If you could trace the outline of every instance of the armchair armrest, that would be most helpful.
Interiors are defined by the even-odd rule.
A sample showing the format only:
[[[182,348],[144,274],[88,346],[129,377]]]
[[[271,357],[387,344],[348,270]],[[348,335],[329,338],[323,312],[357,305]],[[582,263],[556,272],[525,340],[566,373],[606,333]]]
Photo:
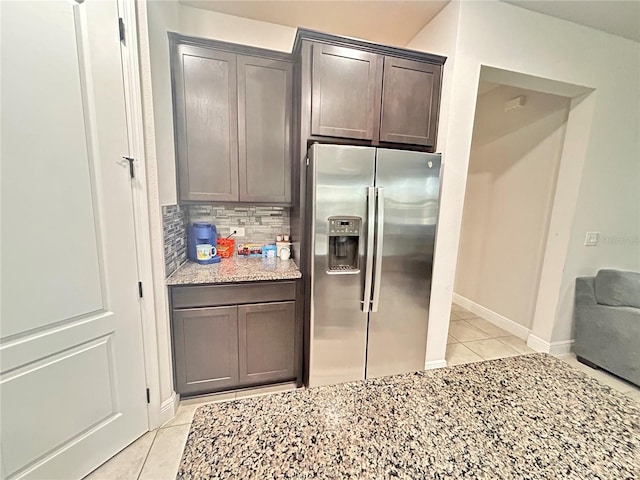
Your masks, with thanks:
[[[575,294],[575,305],[597,305],[595,294],[595,277],[576,277]]]

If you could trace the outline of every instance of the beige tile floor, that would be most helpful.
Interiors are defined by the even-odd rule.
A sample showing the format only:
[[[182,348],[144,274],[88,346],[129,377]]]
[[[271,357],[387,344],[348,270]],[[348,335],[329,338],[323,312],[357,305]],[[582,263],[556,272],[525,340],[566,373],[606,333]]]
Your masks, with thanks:
[[[535,352],[527,346],[525,341],[468,311],[453,303],[450,319],[448,342],[445,358],[448,366],[507,357]]]
[[[289,390],[296,387],[290,383],[262,389],[249,390],[241,393],[229,393],[181,402],[175,417],[160,428],[147,433],[86,477],[85,480],[171,480],[175,479],[190,426],[196,409],[205,404]],[[482,319],[454,304],[452,308],[451,321],[446,355],[447,365],[456,365],[529,353],[533,352],[523,340]],[[562,358],[565,362],[634,399],[640,402],[640,389],[616,377],[599,370],[595,370],[580,363],[572,355]]]

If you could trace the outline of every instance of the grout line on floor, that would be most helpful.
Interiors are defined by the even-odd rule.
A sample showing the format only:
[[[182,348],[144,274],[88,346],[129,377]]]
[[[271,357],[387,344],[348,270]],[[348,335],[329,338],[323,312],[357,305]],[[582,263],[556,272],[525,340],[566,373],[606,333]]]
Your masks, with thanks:
[[[462,344],[472,352],[484,360],[489,360],[486,358],[482,355],[470,347],[468,344],[464,343]]]
[[[139,480],[150,454],[151,450],[152,449],[158,434],[160,428],[156,428],[154,431],[154,436],[141,467],[136,477],[136,480]]]
[[[514,335],[508,335],[504,336],[496,337],[491,337],[499,341],[513,350],[515,349],[508,344],[501,340],[503,339],[511,337],[514,337],[524,342],[526,347],[526,341]]]

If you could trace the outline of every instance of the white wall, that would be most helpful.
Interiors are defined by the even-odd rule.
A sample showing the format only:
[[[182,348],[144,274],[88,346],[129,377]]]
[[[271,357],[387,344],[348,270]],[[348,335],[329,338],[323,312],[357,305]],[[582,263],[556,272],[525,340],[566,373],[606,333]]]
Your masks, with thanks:
[[[173,1],[149,1],[147,5],[153,98],[154,120],[158,169],[159,192],[161,205],[177,204],[172,103],[169,52],[167,31],[193,36],[208,38],[286,52],[291,51],[295,35],[295,28],[237,17],[185,6]]]
[[[455,52],[457,44],[460,4],[455,0],[446,5],[432,21],[416,35],[406,47],[410,49],[421,50],[447,57],[443,71],[444,80],[452,78],[455,64]],[[441,93],[441,104],[439,118],[439,125],[437,141],[437,152],[446,144],[448,130],[448,119],[451,100],[451,82],[443,81]]]
[[[451,1],[406,47],[448,57],[443,70],[443,80],[437,144],[437,151],[443,153],[441,197],[437,235],[434,255],[433,276],[425,364],[426,368],[444,365],[445,353],[455,269],[451,267],[451,260],[457,258],[457,239],[459,232],[459,220],[462,213],[462,202],[458,199],[463,198],[466,174],[466,166],[450,160],[446,152],[446,147],[450,131],[449,115],[452,103],[451,91],[455,68],[455,55],[457,44],[460,4],[456,1]]]
[[[155,132],[155,145],[158,174],[159,197],[161,205],[176,204],[176,179],[171,89],[169,49],[167,31],[178,31],[180,27],[180,5],[173,1],[146,1],[148,20],[149,44],[153,109],[153,120]]]
[[[640,43],[496,1],[460,3],[453,75],[443,79],[451,90],[450,110],[443,128],[447,128],[446,143],[438,147],[446,154],[442,209],[450,217],[439,225],[435,263],[443,268],[434,270],[432,301],[438,309],[438,322],[443,322],[441,307],[451,300],[451,282],[455,269],[466,174],[470,153],[477,90],[481,65],[593,88],[595,92],[579,103],[574,101],[569,118],[558,181],[560,191],[556,192],[547,244],[554,250],[555,267],[543,265],[542,281],[532,328],[534,334],[550,344],[571,339],[573,289],[575,276],[594,274],[599,268],[609,267],[640,270],[639,238],[640,234],[640,190],[637,185],[640,172],[640,145],[637,138],[639,126]],[[588,230],[600,231],[604,237],[625,237],[627,242],[603,243],[597,247],[583,247],[584,233]],[[429,340],[444,352],[446,335]],[[413,48],[431,51],[431,45],[414,41],[409,45]],[[439,40],[444,43],[447,35],[441,34]],[[424,30],[434,31],[430,23]],[[423,32],[415,38],[428,37]],[[577,184],[572,187],[571,175]]]
[[[157,396],[158,401],[151,404],[153,409],[159,403],[159,409],[150,414],[150,428],[156,428],[174,416],[177,406],[175,393],[173,388],[172,367],[167,290],[165,282],[165,269],[162,212],[160,198],[161,187],[158,177],[160,168],[157,150],[162,150],[162,134],[156,133],[155,122],[153,79],[151,73],[152,56],[157,52],[151,52],[150,45],[158,40],[149,29],[149,16],[148,7],[152,3],[141,1],[137,3],[137,22],[140,57],[140,76],[141,92],[144,121],[144,135],[145,165],[149,214],[149,231],[151,247],[153,287],[153,295],[155,307],[156,352],[157,358],[156,364],[151,363],[147,368],[157,368],[158,392],[151,391],[151,398]],[[166,9],[152,12],[156,22],[171,22],[177,13],[171,4],[163,3]],[[155,386],[154,378],[147,378],[151,387]],[[155,84],[155,88],[162,92],[162,85]]]
[[[550,213],[554,195],[570,102],[568,98],[497,84],[492,90],[479,96],[477,101],[467,182],[455,284],[455,293],[529,329],[532,324],[548,230]],[[504,102],[518,96],[525,96],[526,102],[523,108],[505,113]]]

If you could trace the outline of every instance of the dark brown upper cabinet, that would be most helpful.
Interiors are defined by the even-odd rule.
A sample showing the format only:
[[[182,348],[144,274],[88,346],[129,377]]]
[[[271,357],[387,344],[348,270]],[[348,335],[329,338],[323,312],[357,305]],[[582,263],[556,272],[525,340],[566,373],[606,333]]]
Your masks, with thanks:
[[[174,105],[177,165],[181,200],[198,201],[238,201],[238,152],[236,54],[188,45],[177,45],[177,63],[174,67]]]
[[[249,56],[237,56],[238,76],[238,117],[239,139],[239,201],[286,203],[291,202],[291,140],[290,136],[292,104],[292,63]]]
[[[386,56],[384,60],[384,67],[381,116],[380,127],[380,142],[402,143],[435,147],[440,94],[440,83],[441,67],[438,65]]]
[[[291,204],[291,124],[293,96],[292,65],[289,55],[255,48],[170,34],[173,55],[172,60],[173,93],[179,197],[182,201],[276,203]]]
[[[377,122],[380,112],[379,94],[382,81],[382,64],[379,55],[348,48],[317,43],[313,45],[312,90],[312,134],[316,135],[370,140],[374,138]]]
[[[294,46],[294,55],[299,69],[300,115],[300,148],[304,152],[309,141],[326,141],[348,139],[357,140],[357,144],[384,145],[413,145],[427,151],[435,150],[439,110],[442,67],[446,59],[440,56],[331,35],[299,28]]]

